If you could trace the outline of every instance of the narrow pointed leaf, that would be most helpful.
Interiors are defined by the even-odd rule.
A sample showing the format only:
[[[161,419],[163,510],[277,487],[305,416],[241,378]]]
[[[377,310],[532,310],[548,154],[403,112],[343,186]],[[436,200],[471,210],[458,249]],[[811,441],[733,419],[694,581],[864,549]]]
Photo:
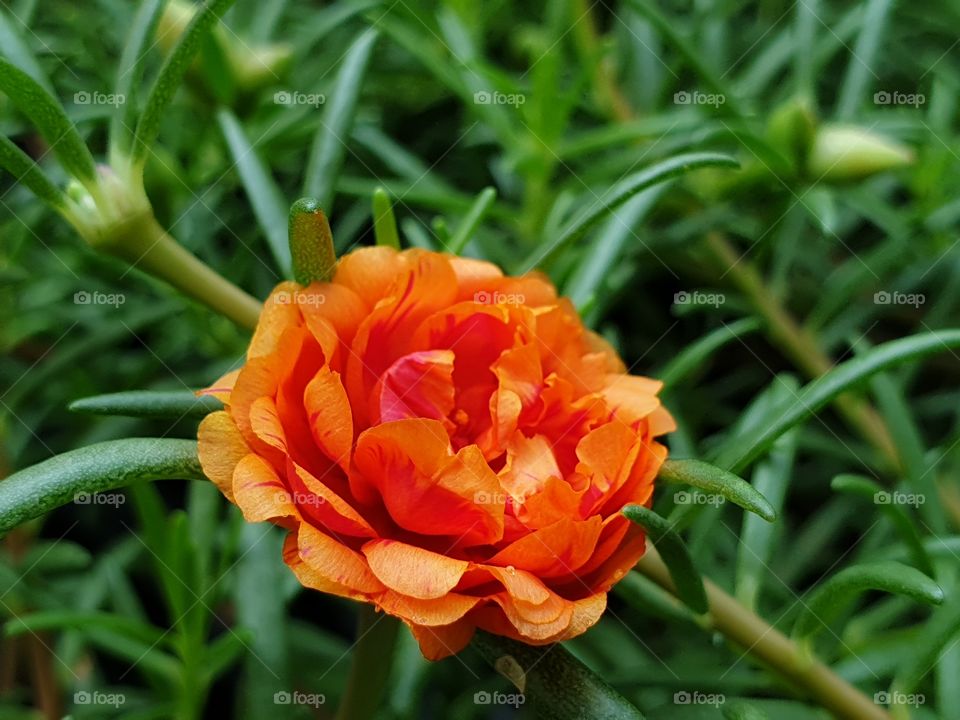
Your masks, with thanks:
[[[637,505],[627,505],[622,512],[627,518],[641,526],[648,532],[649,538],[657,548],[665,563],[675,586],[679,598],[698,614],[705,614],[709,608],[702,579],[683,541],[667,520],[648,508]]]
[[[145,162],[149,149],[158,135],[161,119],[182,81],[204,37],[236,0],[207,0],[198,10],[163,65],[150,91],[144,110],[137,123],[131,156],[133,163],[141,167]]]
[[[570,720],[585,718],[602,718],[606,720],[644,720],[642,713],[561,645],[549,645],[545,647],[536,647],[484,632],[478,632],[473,643],[483,657],[499,672],[517,686],[517,692],[525,695],[537,709],[537,717]]]
[[[0,90],[8,96],[13,104],[28,117],[51,147],[65,169],[79,180],[92,183],[96,173],[94,160],[88,148],[67,115],[61,103],[28,74],[4,58],[0,56]]]
[[[737,505],[756,514],[771,523],[776,519],[776,512],[764,496],[743,479],[708,463],[692,459],[681,460],[666,460],[660,470],[659,477],[669,482],[690,485],[700,489],[709,494],[718,494]]]
[[[286,231],[287,213],[287,203],[281,191],[271,176],[267,168],[246,136],[237,118],[228,109],[222,109],[217,115],[221,130],[226,140],[233,160],[257,220],[278,266],[285,277],[290,277],[292,272],[291,253]]]
[[[876,590],[907,596],[919,602],[936,605],[943,603],[944,593],[938,584],[918,570],[896,562],[879,562],[850,567],[838,573],[818,586],[803,604],[803,608],[796,621],[793,634],[797,639],[809,639],[824,628],[861,594],[867,591]]]
[[[460,254],[466,247],[480,223],[495,200],[497,195],[495,188],[487,187],[479,194],[471,207],[447,243],[447,249],[454,254]]]
[[[740,164],[731,156],[715,153],[688,153],[665,160],[634,174],[615,185],[599,199],[594,198],[586,203],[588,208],[562,230],[558,237],[548,239],[548,247],[538,248],[527,260],[525,266],[530,268],[545,264],[557,256],[560,251],[580,238],[592,227],[612,210],[643,190],[661,183],[695,169],[706,167],[722,167],[737,168]]]
[[[373,29],[367,29],[357,38],[347,52],[339,71],[321,122],[313,143],[308,161],[304,187],[304,195],[316,197],[321,207],[331,207],[336,182],[345,156],[364,75],[378,35]]]
[[[400,250],[400,243],[396,221],[393,211],[390,197],[385,189],[378,188],[374,192],[372,201],[375,239],[377,245],[390,247]]]
[[[741,471],[768,449],[779,436],[821,409],[839,394],[861,383],[875,373],[893,366],[921,358],[960,346],[960,330],[951,329],[915,335],[891,341],[878,346],[860,356],[842,363],[820,377],[804,386],[795,397],[791,399],[773,421],[756,432],[753,436],[726,447],[717,458],[716,464],[733,472]]]
[[[102,442],[61,454],[15,473],[0,482],[0,533],[4,533],[20,524],[73,501],[78,494],[89,494],[122,487],[138,481],[166,479],[200,479],[204,477],[197,458],[197,443],[193,440],[137,438]]]
[[[208,396],[199,397],[189,390],[181,391],[129,391],[92,396],[73,401],[68,407],[73,412],[100,415],[115,415],[135,417],[180,419],[185,417],[200,418],[214,411],[222,408],[222,403],[215,398]]]
[[[56,209],[64,208],[68,205],[66,195],[50,180],[37,163],[5,136],[0,135],[0,167],[13,175],[15,180],[30,189],[37,197]]]
[[[117,70],[117,78],[115,84],[115,96],[124,98],[124,102],[117,106],[111,119],[109,136],[111,158],[130,153],[135,129],[138,105],[136,95],[142,79],[150,42],[154,36],[156,27],[165,4],[164,0],[142,0],[127,35],[127,40]]]

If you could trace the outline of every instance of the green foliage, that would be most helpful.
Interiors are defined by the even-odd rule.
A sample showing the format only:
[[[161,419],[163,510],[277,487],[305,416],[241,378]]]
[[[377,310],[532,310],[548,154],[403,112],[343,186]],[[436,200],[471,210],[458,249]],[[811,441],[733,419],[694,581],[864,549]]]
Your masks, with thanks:
[[[259,298],[283,279],[322,280],[332,247],[413,245],[492,260],[512,272],[542,269],[636,373],[658,377],[678,428],[650,508],[630,507],[668,565],[677,594],[631,572],[610,594],[609,609],[597,626],[562,648],[533,648],[485,637],[455,659],[433,664],[422,660],[408,633],[400,632],[383,712],[384,719],[502,716],[816,719],[826,717],[817,697],[755,658],[757,649],[726,643],[709,617],[705,588],[721,587],[773,629],[815,639],[816,657],[862,692],[878,718],[949,718],[960,703],[960,139],[957,133],[956,8],[932,2],[338,2],[324,4],[205,0],[178,37],[156,38],[163,0],[98,0],[91,9],[67,0],[14,0],[0,10],[0,655],[21,671],[0,678],[0,717],[37,717],[38,688],[52,687],[60,716],[102,718],[104,709],[76,702],[77,692],[123,692],[118,717],[311,717],[313,707],[275,704],[275,693],[323,694],[331,716],[347,684],[353,606],[319,593],[304,593],[279,560],[283,532],[248,524],[198,475],[193,440],[199,418],[220,406],[191,393],[241,363],[249,334],[168,287],[77,242],[76,232],[37,197],[72,221],[104,198],[95,163],[142,165],[146,196],[160,226],[222,274]],[[511,654],[524,670],[528,700],[517,711],[474,701],[474,693],[515,691],[487,662]],[[120,219],[136,192],[123,172],[110,177],[132,195],[109,195]],[[288,217],[289,201],[306,194],[318,200]],[[124,101],[83,102],[104,92]]]

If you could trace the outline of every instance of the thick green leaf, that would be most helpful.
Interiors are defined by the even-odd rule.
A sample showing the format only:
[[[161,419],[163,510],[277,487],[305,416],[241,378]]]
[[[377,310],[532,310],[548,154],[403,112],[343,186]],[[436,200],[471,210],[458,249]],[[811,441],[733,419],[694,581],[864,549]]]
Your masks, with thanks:
[[[237,118],[228,109],[221,109],[217,115],[221,130],[227,142],[233,162],[238,172],[258,223],[266,238],[274,258],[284,277],[290,277],[292,272],[291,253],[287,235],[287,203],[281,191],[246,136]]]
[[[66,170],[75,177],[86,184],[94,183],[96,174],[94,158],[67,115],[59,101],[28,74],[4,58],[0,56],[0,91],[6,93],[14,105],[29,118],[48,143]]]
[[[698,614],[706,613],[709,607],[702,579],[683,541],[666,519],[649,509],[638,505],[627,505],[622,511],[627,518],[641,526],[649,533],[650,539],[658,549],[669,571],[679,598]]]
[[[87,397],[73,401],[68,407],[73,412],[101,415],[119,415],[133,417],[164,418],[180,419],[185,417],[200,418],[223,407],[221,401],[209,396],[198,396],[188,390],[181,391],[127,391]]]
[[[304,194],[317,198],[321,207],[331,208],[337,180],[347,148],[364,75],[378,35],[374,29],[367,29],[356,39],[347,52],[339,70],[309,155],[304,185]]]
[[[165,5],[164,0],[142,0],[127,36],[127,40],[118,66],[114,95],[125,100],[117,105],[111,119],[109,136],[111,161],[118,160],[121,155],[128,155],[131,149],[135,128],[138,107],[137,92],[144,73],[145,60],[149,50],[148,44],[154,36],[156,27]]]
[[[731,156],[715,153],[690,153],[676,156],[658,163],[626,178],[612,187],[603,196],[587,202],[587,208],[561,231],[558,237],[547,238],[548,244],[546,248],[537,248],[527,259],[524,264],[525,268],[531,268],[546,264],[558,255],[560,251],[580,238],[594,225],[611,211],[628,200],[639,192],[695,169],[706,167],[721,167],[736,168],[740,164]]]
[[[839,394],[861,383],[875,373],[896,365],[925,357],[960,345],[960,330],[953,329],[915,335],[882,344],[860,356],[840,364],[827,373],[804,386],[797,395],[786,404],[771,423],[760,429],[751,437],[739,440],[736,444],[726,446],[717,459],[716,464],[733,472],[740,472],[770,447],[779,436],[821,409]]]
[[[374,192],[372,201],[375,239],[376,245],[390,247],[400,250],[400,243],[396,221],[393,211],[391,199],[386,190],[378,187]]]
[[[15,473],[0,482],[0,533],[5,533],[20,524],[75,500],[78,495],[85,495],[122,487],[138,481],[166,479],[200,479],[204,477],[197,458],[197,443],[193,440],[138,438],[103,442],[61,454]]]
[[[0,135],[0,167],[14,176],[15,181],[24,185],[28,188],[39,198],[54,208],[61,209],[67,206],[67,197],[47,176],[36,162],[25,153],[5,136]]]
[[[558,720],[579,720],[583,718],[594,718],[606,720],[643,720],[641,712],[560,645],[536,647],[479,631],[472,643],[490,664],[516,686],[518,692],[531,700],[540,717]]]
[[[661,466],[659,477],[667,482],[690,485],[710,494],[720,495],[737,505],[755,514],[772,523],[776,518],[776,512],[764,496],[748,483],[739,477],[708,463],[693,459],[682,459],[678,460],[668,459]]]
[[[329,223],[321,206],[315,198],[301,198],[292,205],[289,212],[288,228],[289,244],[294,278],[299,284],[306,286],[315,281],[328,281],[332,278],[336,262],[332,233]]]
[[[870,590],[877,590],[907,596],[917,601],[935,605],[942,603],[945,594],[938,584],[916,569],[894,562],[880,562],[854,566],[841,571],[819,585],[803,603],[803,608],[795,623],[793,634],[795,638],[807,640],[819,632],[848,607],[858,595]]]
[[[209,32],[235,0],[207,0],[197,11],[162,67],[152,87],[143,111],[137,123],[132,146],[131,159],[134,165],[142,167],[145,162],[150,148],[158,135],[162,118],[167,108],[180,85],[205,35]]]
[[[480,223],[495,200],[497,195],[496,189],[492,187],[487,187],[479,194],[466,215],[461,221],[446,244],[447,250],[454,254],[460,254],[466,247]]]

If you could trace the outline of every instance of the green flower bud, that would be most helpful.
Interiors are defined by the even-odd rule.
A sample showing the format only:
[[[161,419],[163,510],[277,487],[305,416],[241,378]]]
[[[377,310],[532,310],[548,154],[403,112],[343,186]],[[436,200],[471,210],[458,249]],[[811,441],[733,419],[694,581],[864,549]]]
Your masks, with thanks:
[[[911,149],[897,142],[857,126],[841,125],[823,125],[817,132],[807,161],[807,172],[811,180],[823,180],[829,182],[843,182],[859,180],[883,171],[907,165],[913,162],[914,157]]]

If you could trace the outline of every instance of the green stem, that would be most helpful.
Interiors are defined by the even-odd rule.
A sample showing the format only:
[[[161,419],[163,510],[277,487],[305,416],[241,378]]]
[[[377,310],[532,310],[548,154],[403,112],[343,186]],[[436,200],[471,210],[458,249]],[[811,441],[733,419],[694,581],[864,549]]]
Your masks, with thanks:
[[[890,720],[890,715],[855,687],[837,675],[830,669],[709,580],[704,579],[709,609],[709,629],[718,632],[794,684],[841,720]],[[675,596],[676,592],[667,568],[653,546],[649,544],[636,569]]]
[[[150,212],[129,220],[120,227],[111,228],[108,242],[103,242],[101,248],[164,280],[191,297],[234,321],[240,326],[251,329],[255,329],[262,307],[261,303],[217,273],[174,240],[159,224]]]
[[[399,622],[391,616],[377,612],[371,605],[363,604],[359,606],[357,638],[353,651],[351,668],[342,700],[336,715],[336,720],[369,720],[380,716],[379,711],[381,707],[391,666],[391,660],[396,643]]]

